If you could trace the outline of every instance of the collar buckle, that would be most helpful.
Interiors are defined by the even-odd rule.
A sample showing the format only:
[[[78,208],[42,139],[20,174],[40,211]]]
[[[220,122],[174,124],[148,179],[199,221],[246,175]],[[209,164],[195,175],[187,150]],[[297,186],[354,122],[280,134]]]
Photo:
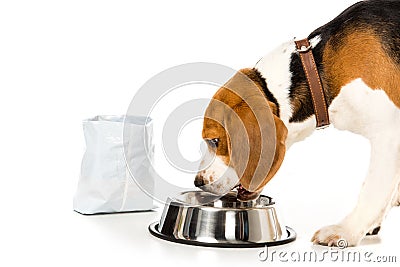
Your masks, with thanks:
[[[312,48],[311,44],[308,46],[303,45],[299,48],[296,48],[295,52],[298,53],[303,53],[307,52]]]

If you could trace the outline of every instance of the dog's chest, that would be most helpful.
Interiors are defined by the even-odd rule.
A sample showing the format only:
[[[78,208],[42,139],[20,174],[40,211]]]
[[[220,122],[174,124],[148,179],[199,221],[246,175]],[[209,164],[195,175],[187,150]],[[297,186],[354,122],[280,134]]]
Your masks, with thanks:
[[[339,94],[332,102],[329,108],[329,114],[332,125],[339,130],[346,130],[363,136],[367,138],[371,139],[379,135],[383,132],[390,138],[396,136],[400,131],[400,110],[389,98],[384,90],[373,90],[366,85],[361,79],[357,79],[342,87]],[[301,122],[291,123],[287,124],[288,132],[288,137],[286,143],[288,149],[292,144],[302,140],[311,135],[315,128],[315,117],[314,115]]]
[[[382,131],[389,132],[398,132],[400,128],[400,109],[396,107],[383,90],[373,90],[366,85],[361,79],[357,79],[342,87],[338,96],[333,101],[329,108],[329,113],[332,123],[337,129],[350,131],[364,136],[368,138],[372,138]]]

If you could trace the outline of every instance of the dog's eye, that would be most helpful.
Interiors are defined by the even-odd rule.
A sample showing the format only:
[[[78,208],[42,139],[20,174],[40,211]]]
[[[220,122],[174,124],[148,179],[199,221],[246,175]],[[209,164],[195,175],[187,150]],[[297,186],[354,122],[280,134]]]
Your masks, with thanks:
[[[214,138],[212,139],[208,139],[206,140],[209,145],[210,146],[216,148],[217,148],[219,143],[219,139],[218,138]]]

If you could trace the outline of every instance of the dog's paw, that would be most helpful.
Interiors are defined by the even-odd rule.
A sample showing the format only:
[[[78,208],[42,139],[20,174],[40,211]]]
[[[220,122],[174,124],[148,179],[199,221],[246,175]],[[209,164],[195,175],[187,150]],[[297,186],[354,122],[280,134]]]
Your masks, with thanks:
[[[362,239],[353,235],[350,230],[341,225],[331,225],[322,228],[315,233],[311,240],[315,244],[319,244],[329,246],[334,246],[344,248],[351,246],[356,246]]]

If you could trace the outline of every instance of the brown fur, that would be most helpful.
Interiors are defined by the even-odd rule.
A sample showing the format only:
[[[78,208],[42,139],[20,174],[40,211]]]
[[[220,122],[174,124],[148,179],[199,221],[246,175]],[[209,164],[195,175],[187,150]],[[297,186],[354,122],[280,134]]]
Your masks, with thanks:
[[[259,82],[256,77],[258,77],[253,69],[243,69],[218,90],[206,111],[203,128],[203,139],[218,138],[220,141],[217,149],[216,154],[222,158],[226,164],[232,166],[240,176],[240,182],[245,189],[253,192],[261,190],[265,185],[274,175],[279,168],[283,160],[286,149],[285,144],[287,129],[281,120],[276,116],[277,108],[275,104],[268,101],[263,93]],[[275,140],[275,136],[263,136],[261,139],[261,132],[267,132],[275,125],[276,143],[275,147],[270,146],[266,151],[268,153],[261,153],[261,148],[263,141],[267,140],[267,144],[272,144]],[[266,174],[265,172],[263,177],[253,177],[255,171],[259,166],[268,161],[272,161],[272,165]],[[274,113],[271,121],[270,110]],[[226,104],[225,108],[220,102]],[[270,109],[266,106],[269,105]]]
[[[355,79],[360,78],[372,89],[381,89],[385,91],[388,96],[396,106],[400,108],[400,68],[383,49],[380,39],[372,30],[364,29],[351,32],[345,33],[339,47],[334,45],[335,40],[333,39],[328,42],[324,50],[323,56],[324,76],[329,87],[332,97],[336,97],[340,93],[340,88]]]

